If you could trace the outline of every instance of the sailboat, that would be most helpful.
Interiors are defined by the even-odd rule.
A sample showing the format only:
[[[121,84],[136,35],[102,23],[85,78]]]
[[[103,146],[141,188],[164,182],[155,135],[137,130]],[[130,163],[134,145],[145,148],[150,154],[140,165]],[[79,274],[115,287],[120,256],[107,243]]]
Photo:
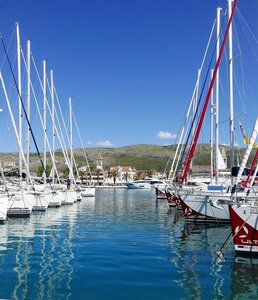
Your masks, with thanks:
[[[245,195],[240,203],[235,203],[229,206],[230,219],[233,239],[234,244],[236,253],[253,254],[258,254],[258,199],[257,190],[255,184],[255,179],[257,175],[258,169],[258,148],[257,148],[249,174],[245,182],[241,182],[241,186],[242,186],[247,190]],[[241,164],[239,172],[242,172],[249,155],[255,142],[253,134],[249,141],[249,142],[242,164]],[[256,137],[258,133],[258,124],[255,129]],[[258,116],[257,118],[257,124],[258,122]],[[254,171],[255,164],[256,166]]]
[[[188,196],[196,191],[207,190],[207,185],[210,185],[213,181],[213,172],[211,172],[211,176],[194,176],[192,177],[188,176],[188,171],[192,164],[191,161],[193,157],[198,138],[196,138],[200,132],[201,124],[204,118],[204,112],[207,108],[207,102],[212,95],[211,92],[214,84],[216,73],[218,78],[218,71],[219,61],[216,65],[216,72],[212,69],[212,82],[208,91],[203,111],[197,125],[197,121],[198,111],[200,107],[200,101],[205,87],[200,88],[200,83],[202,71],[207,59],[207,53],[210,46],[216,22],[215,19],[201,65],[198,71],[197,81],[194,90],[191,100],[188,107],[186,115],[179,131],[177,145],[174,157],[168,177],[171,181],[170,185],[166,188],[167,199],[170,206],[172,201],[181,207],[180,195]],[[221,58],[226,38],[224,38],[223,46],[220,51],[218,40],[220,29],[218,26],[220,22],[219,14],[221,9],[218,7],[217,20],[217,40],[216,44],[217,48],[217,59]],[[216,170],[225,168],[225,163],[221,163],[222,158],[219,154],[218,144],[216,147],[217,152],[219,158],[216,162]],[[218,187],[213,186],[213,190],[217,189],[221,190],[221,182]],[[180,169],[184,165],[185,168],[181,170],[183,171],[179,179]],[[187,148],[191,146],[191,155],[189,151],[186,155]],[[192,136],[192,141],[192,145],[188,145]],[[207,82],[207,72],[204,84]],[[218,84],[216,80],[216,91]],[[216,112],[216,119],[218,116],[218,112]],[[199,89],[201,89],[201,92],[199,96]],[[212,150],[211,152],[211,160],[212,162]],[[214,111],[211,119],[213,120]],[[211,162],[211,170],[213,166]],[[184,201],[187,199],[184,196]],[[212,145],[212,138],[211,140],[211,147]],[[216,145],[218,140],[216,139]]]
[[[72,139],[73,137],[72,128],[73,120],[74,120],[81,145],[83,149],[84,156],[86,161],[87,167],[90,173],[90,177],[92,178],[92,176],[90,168],[87,157],[79,130],[74,114],[72,108],[71,98],[69,99],[70,103],[69,107],[70,115],[70,137],[71,157],[71,162],[73,162],[76,170],[77,176],[79,183],[76,187],[77,196],[77,200],[79,201],[84,197],[94,197],[95,195],[95,187],[93,186],[83,186],[81,180],[78,178],[80,178],[77,166],[74,158],[73,151]]]
[[[234,204],[230,205],[229,208],[231,224],[234,245],[236,253],[253,254],[258,254],[258,200],[257,196],[253,197],[253,201],[248,203]]]
[[[254,191],[250,191],[250,195],[246,196],[246,193],[239,191],[235,193],[236,190],[233,184],[237,185],[241,179],[243,168],[241,168],[236,179],[231,178],[230,183],[218,183],[214,185],[207,185],[204,189],[191,191],[186,192],[182,187],[178,193],[185,218],[192,221],[222,222],[230,222],[229,206],[239,203],[244,199],[246,203],[253,203],[254,197]],[[203,110],[202,110],[196,131],[189,149],[182,172],[181,182],[185,183],[188,173],[195,151],[196,146],[207,107],[206,105],[209,101],[212,89],[212,84],[214,83],[216,71],[220,61],[218,58],[212,79],[206,98]],[[219,58],[221,58],[222,53],[228,33],[231,33],[230,29],[233,15],[236,8],[237,1],[234,2],[233,10],[231,7],[231,1],[229,0],[229,7],[228,11],[229,15],[229,20],[226,33],[223,40],[219,55]],[[253,143],[255,140],[257,133],[258,124],[256,120],[252,135]],[[229,34],[229,42],[231,39],[233,34]],[[233,161],[231,157],[231,170],[233,166]],[[231,143],[231,150],[235,145]],[[231,136],[230,141],[234,140]],[[230,125],[230,134],[232,133]],[[230,41],[228,45],[232,45]],[[230,62],[233,59],[229,59]]]

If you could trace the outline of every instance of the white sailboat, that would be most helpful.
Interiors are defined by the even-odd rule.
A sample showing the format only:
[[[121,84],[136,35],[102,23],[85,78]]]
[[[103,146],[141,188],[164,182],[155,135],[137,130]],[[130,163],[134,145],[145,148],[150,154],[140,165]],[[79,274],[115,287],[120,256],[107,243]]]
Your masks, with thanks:
[[[229,221],[229,217],[228,204],[232,203],[233,200],[229,191],[225,184],[219,184],[218,172],[219,168],[224,166],[219,166],[219,159],[221,159],[219,151],[217,148],[217,139],[216,142],[216,150],[217,155],[216,162],[216,181],[215,185],[208,185],[206,191],[195,191],[191,193],[185,193],[183,189],[179,193],[181,204],[185,218],[189,220],[222,222]],[[229,90],[230,106],[230,143],[231,155],[233,155],[234,141],[234,133],[232,130],[234,117],[233,116],[233,85],[232,76],[233,72],[232,63],[232,26],[231,22],[236,8],[237,1],[235,1],[233,9],[231,8],[232,1],[228,0],[228,11],[229,19],[226,33],[223,39],[222,45],[217,56],[217,62],[213,73],[211,83],[206,98],[206,103],[208,103],[219,66],[223,50],[224,50],[226,40],[228,34],[229,44],[229,60],[230,64],[229,71],[230,86]],[[192,159],[200,131],[203,119],[200,119],[193,143],[190,150],[188,159]],[[185,179],[189,169],[190,162],[186,160],[186,166],[183,173],[183,178]],[[230,166],[232,170],[233,164],[233,159],[231,156]],[[206,110],[203,110],[201,117],[204,117]],[[219,13],[218,9],[217,13]]]
[[[229,205],[237,204],[238,207],[244,198],[246,203],[253,203],[256,191],[250,189],[248,198],[245,191],[235,192],[237,186],[241,179],[242,173],[243,171],[258,133],[258,117],[257,117],[249,144],[247,148],[241,165],[239,169],[238,175],[236,179],[234,188],[226,190],[224,188],[220,190],[210,191],[212,190],[202,191],[196,191],[192,193],[186,194],[183,191],[179,192],[182,207],[184,215],[187,220],[192,220],[214,222],[230,222]]]

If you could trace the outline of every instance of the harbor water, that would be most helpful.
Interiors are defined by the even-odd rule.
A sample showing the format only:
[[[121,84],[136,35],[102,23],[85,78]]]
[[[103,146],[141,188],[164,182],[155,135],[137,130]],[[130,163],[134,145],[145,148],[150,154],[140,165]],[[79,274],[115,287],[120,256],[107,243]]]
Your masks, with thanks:
[[[156,200],[154,190],[129,190],[101,189],[96,191],[95,198],[85,198],[71,206],[62,206],[58,208],[49,208],[46,212],[34,213],[27,219],[8,219],[5,223],[0,225],[0,299],[136,299],[258,299],[258,259],[236,256],[231,240],[224,249],[224,258],[220,259],[217,254],[230,232],[229,225],[205,225],[187,224],[176,208],[168,208],[165,200]]]

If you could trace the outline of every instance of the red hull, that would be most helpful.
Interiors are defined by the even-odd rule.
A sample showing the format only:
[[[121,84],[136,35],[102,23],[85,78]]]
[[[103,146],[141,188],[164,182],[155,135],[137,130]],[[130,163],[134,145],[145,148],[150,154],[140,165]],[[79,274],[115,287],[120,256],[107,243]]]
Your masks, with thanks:
[[[162,199],[166,199],[166,193],[162,191],[157,188],[155,188],[156,192],[156,198]]]
[[[179,207],[180,205],[180,201],[178,197],[174,194],[172,194],[168,191],[166,191],[166,195],[167,201],[170,206],[175,206]]]
[[[258,220],[257,207],[253,207],[245,205],[233,205],[229,206],[232,234],[236,252],[248,254],[252,254],[258,255]]]

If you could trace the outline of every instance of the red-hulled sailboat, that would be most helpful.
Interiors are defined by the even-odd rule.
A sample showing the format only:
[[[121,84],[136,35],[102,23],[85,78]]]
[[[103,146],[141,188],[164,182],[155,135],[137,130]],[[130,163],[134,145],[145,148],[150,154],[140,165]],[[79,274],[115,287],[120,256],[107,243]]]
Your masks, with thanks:
[[[229,207],[230,216],[233,239],[235,247],[235,251],[238,253],[249,254],[254,254],[258,255],[258,201],[256,197],[256,201],[250,204],[243,204],[239,205],[235,204]]]

